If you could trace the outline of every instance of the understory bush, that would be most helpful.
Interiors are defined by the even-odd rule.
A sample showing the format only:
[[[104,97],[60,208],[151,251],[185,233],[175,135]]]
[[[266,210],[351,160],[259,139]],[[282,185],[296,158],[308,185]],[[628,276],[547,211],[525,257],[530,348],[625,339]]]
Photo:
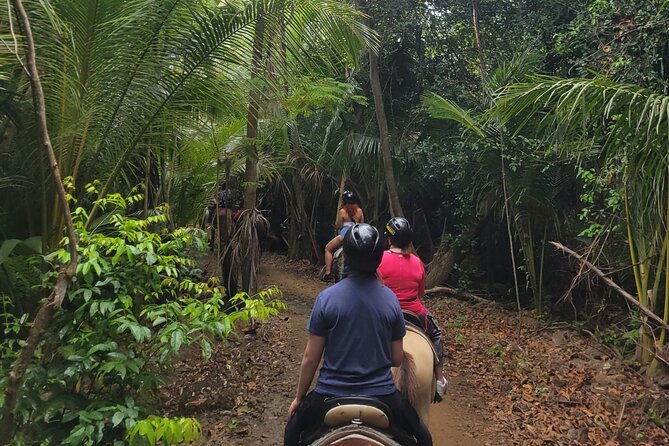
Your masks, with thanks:
[[[86,229],[87,212],[81,207],[73,212],[79,239],[79,261],[74,282],[42,342],[26,375],[16,412],[17,432],[12,444],[69,445],[124,444],[125,437],[134,444],[177,443],[194,439],[201,430],[196,420],[162,418],[156,410],[156,391],[184,346],[198,345],[206,361],[212,353],[212,342],[230,336],[238,322],[245,323],[254,318],[263,319],[277,314],[284,306],[277,288],[266,290],[255,296],[240,294],[233,297],[234,310],[226,311],[225,291],[214,278],[204,281],[194,261],[187,256],[191,249],[205,250],[204,232],[194,228],[168,229],[168,208],[159,207],[143,218],[132,216],[131,211],[142,199],[141,194],[124,198],[116,193],[96,202],[107,212],[91,229]],[[0,364],[0,390],[4,390],[11,365],[25,337],[29,316],[5,311]],[[42,284],[50,284],[59,267],[70,259],[65,240],[60,249],[40,258],[49,268],[42,278]],[[5,308],[18,308],[10,297],[3,297]]]

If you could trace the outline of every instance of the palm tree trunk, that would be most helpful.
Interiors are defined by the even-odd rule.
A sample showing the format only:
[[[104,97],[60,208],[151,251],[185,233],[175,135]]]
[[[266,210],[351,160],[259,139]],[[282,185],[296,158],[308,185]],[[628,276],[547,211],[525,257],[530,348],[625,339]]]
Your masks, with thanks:
[[[246,159],[244,179],[243,207],[248,210],[255,210],[257,203],[257,169],[258,153],[257,149],[258,127],[258,119],[260,108],[260,91],[254,85],[250,92],[247,119],[246,139],[250,145]],[[242,258],[242,290],[250,294],[255,293],[256,282],[256,269],[258,265],[254,261],[256,254],[260,248],[257,233],[255,237],[246,237],[242,239],[255,246],[242,246],[243,252],[247,252]],[[257,22],[254,38],[251,66],[251,81],[258,79],[262,64],[262,51],[264,39],[265,21],[261,14]],[[245,212],[241,218],[255,218],[256,212]],[[255,231],[255,224],[249,224],[248,227]]]
[[[249,96],[249,103],[247,117],[246,139],[251,146],[247,155],[246,162],[244,179],[245,183],[244,188],[243,207],[247,209],[252,209],[256,207],[257,191],[257,165],[258,155],[257,148],[258,126],[258,118],[260,107],[260,92],[257,87],[252,87]],[[253,47],[253,54],[251,64],[251,81],[258,78],[261,69],[265,22],[262,16],[258,20],[255,31]]]
[[[383,161],[384,173],[386,185],[388,192],[391,215],[394,217],[405,217],[400,202],[394,175],[392,156],[391,151],[387,118],[385,112],[383,97],[383,92],[381,86],[379,72],[379,60],[377,55],[370,48],[369,53],[369,59],[370,81],[374,98],[375,109],[379,131],[380,139],[379,143]]]
[[[481,37],[479,19],[479,4],[478,0],[472,0],[472,19],[476,43],[478,54],[480,74],[482,85],[485,92],[487,89],[487,75],[486,62],[482,38]]]

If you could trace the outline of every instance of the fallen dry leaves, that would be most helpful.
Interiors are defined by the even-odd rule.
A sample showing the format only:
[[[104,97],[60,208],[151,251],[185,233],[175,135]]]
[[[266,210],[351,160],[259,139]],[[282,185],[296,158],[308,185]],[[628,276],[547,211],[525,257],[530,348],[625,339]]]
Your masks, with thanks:
[[[293,368],[297,366],[299,359],[286,344],[283,325],[289,322],[285,319],[279,319],[264,325],[253,335],[245,335],[217,346],[209,362],[204,362],[197,350],[187,352],[178,364],[171,383],[161,389],[161,400],[169,415],[196,417],[202,423],[208,444],[234,444],[229,438],[240,438],[235,444],[261,444],[244,439],[252,432],[259,439],[265,438],[273,440],[267,444],[280,444],[276,441],[282,438],[283,418],[294,389],[295,381]],[[280,419],[275,428],[257,432],[258,428],[269,418]]]
[[[517,314],[495,305],[478,304],[438,298],[425,301],[434,314],[444,333],[447,373],[465,378],[485,403],[489,423],[485,428],[495,432],[501,443],[529,445],[576,444],[610,445],[629,444],[669,444],[668,433],[649,420],[651,409],[669,398],[666,392],[644,382],[643,378],[611,356],[608,350],[592,338],[581,336],[567,328],[540,327],[530,314],[524,314],[520,334]]]

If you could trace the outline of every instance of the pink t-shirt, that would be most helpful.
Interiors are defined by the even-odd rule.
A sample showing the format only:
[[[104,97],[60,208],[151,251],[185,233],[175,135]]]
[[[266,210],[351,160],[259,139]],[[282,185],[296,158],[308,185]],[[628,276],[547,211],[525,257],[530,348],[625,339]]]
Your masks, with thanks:
[[[425,314],[427,311],[418,297],[423,295],[425,283],[425,271],[422,261],[416,256],[412,254],[407,255],[385,251],[380,265],[377,271],[382,279],[385,285],[393,291],[399,300],[400,306],[404,310],[408,310],[420,315]]]

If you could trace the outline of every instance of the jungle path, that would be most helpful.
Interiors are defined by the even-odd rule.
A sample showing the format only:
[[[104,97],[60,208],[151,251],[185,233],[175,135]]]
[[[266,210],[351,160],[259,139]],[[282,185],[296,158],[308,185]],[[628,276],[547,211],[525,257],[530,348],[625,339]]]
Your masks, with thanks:
[[[264,286],[277,285],[283,292],[291,314],[285,332],[291,334],[286,346],[294,360],[288,367],[286,379],[293,384],[292,393],[280,402],[278,409],[285,412],[292,401],[299,374],[299,365],[308,337],[306,325],[310,310],[315,298],[327,285],[310,274],[282,268],[275,263],[265,261],[260,270],[259,279]],[[451,388],[443,403],[433,405],[430,412],[430,428],[435,445],[452,446],[472,446],[485,445],[484,441],[476,439],[472,434],[479,431],[478,426],[484,424],[482,418],[468,407],[477,396],[468,393],[466,388],[470,383],[453,373],[448,373],[451,380]],[[282,432],[285,420],[279,416],[277,430]]]
[[[523,332],[518,339],[518,315],[495,304],[463,302],[450,298],[425,298],[424,303],[434,314],[444,333],[446,374],[450,382],[448,394],[442,403],[432,405],[429,426],[436,446],[468,446],[568,444],[669,444],[668,433],[649,420],[650,410],[660,413],[669,409],[668,392],[646,385],[641,377],[622,365],[612,352],[588,336],[581,336],[564,326],[547,326],[536,321],[528,314],[523,316]],[[306,322],[315,297],[326,285],[318,280],[317,269],[305,263],[288,261],[283,256],[265,255],[258,275],[261,286],[278,286],[288,307],[280,316],[260,325],[255,333],[240,336],[216,347],[210,361],[205,363],[195,350],[182,357],[173,382],[160,393],[170,415],[197,417],[203,425],[203,444],[281,446],[287,409],[294,396],[302,353],[307,341]]]

